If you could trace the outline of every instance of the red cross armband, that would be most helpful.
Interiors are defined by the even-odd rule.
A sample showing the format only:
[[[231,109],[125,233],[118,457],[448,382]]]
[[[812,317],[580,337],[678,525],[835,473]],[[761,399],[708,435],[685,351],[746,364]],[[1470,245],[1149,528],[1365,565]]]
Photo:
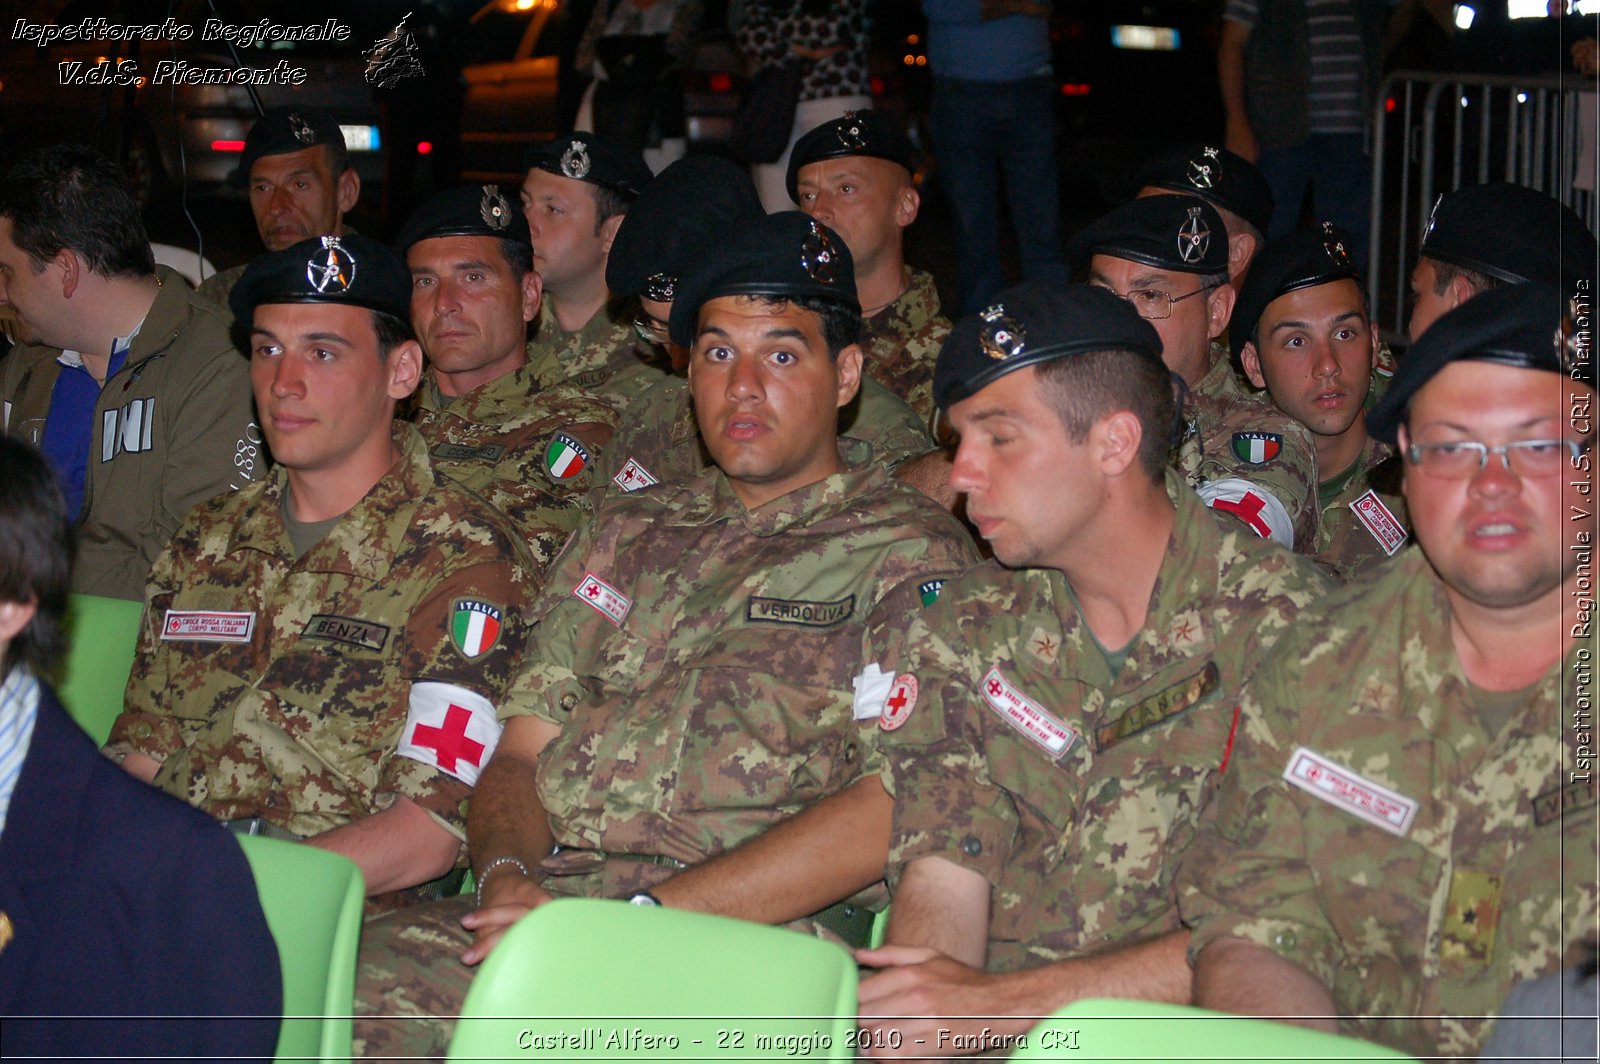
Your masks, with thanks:
[[[408,713],[397,754],[437,768],[471,786],[475,785],[483,767],[492,755],[502,730],[495,708],[489,700],[474,692],[454,684],[425,681],[411,685]]]

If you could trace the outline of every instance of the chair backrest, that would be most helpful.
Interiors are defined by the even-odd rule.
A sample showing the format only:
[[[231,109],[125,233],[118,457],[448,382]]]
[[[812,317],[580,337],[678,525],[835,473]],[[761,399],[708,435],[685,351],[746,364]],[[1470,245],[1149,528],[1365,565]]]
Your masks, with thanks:
[[[1028,1032],[1026,1045],[1017,1047],[1010,1059],[1017,1062],[1070,1061],[1074,1064],[1131,1059],[1187,1061],[1248,1061],[1252,1064],[1302,1064],[1306,1061],[1412,1061],[1405,1053],[1361,1040],[1264,1019],[1239,1017],[1186,1006],[1111,999],[1084,999],[1066,1006]]]
[[[483,964],[467,996],[450,1047],[450,1060],[539,1056],[541,1060],[715,1058],[740,1059],[759,1057],[844,1061],[854,1060],[857,969],[850,954],[840,946],[794,931],[703,914],[596,899],[563,899],[545,904],[515,925]]]
[[[142,602],[71,593],[65,626],[71,643],[55,689],[65,708],[99,746],[105,742],[116,719],[123,709],[125,692],[135,653],[143,609]]]
[[[241,836],[239,841],[251,865],[268,925],[278,946],[284,985],[284,1018],[277,1047],[277,1059],[350,1060],[355,967],[365,889],[360,869],[345,857],[307,845],[254,836]]]

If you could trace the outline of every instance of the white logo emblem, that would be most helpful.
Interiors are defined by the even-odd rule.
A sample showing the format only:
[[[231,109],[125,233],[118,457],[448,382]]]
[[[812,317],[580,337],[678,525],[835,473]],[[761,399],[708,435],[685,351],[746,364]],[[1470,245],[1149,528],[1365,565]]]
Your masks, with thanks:
[[[343,248],[337,236],[323,236],[321,240],[322,250],[314,254],[307,262],[307,282],[320,294],[338,294],[348,291],[354,280],[356,272],[356,262],[349,252]]]
[[[580,141],[573,141],[563,153],[560,159],[560,168],[563,175],[573,179],[583,179],[587,177],[591,168],[591,160],[586,145]]]
[[[1190,160],[1188,178],[1189,182],[1193,187],[1201,189],[1211,189],[1214,184],[1214,165],[1218,160],[1220,149],[1208,146],[1202,150],[1202,157]]]
[[[1209,230],[1202,227],[1201,216],[1203,208],[1199,207],[1188,208],[1188,218],[1180,227],[1178,235],[1178,248],[1181,259],[1187,264],[1194,264],[1203,260],[1209,248],[1211,234]]]

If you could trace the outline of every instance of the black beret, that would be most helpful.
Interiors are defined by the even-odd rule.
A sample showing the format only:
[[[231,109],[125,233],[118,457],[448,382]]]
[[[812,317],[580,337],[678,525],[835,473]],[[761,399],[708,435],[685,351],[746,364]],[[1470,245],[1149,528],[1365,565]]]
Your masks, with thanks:
[[[747,168],[716,155],[688,155],[665,168],[646,188],[630,208],[616,234],[606,262],[606,286],[612,293],[624,296],[643,295],[662,302],[672,302],[679,277],[709,253],[710,249],[766,215]]]
[[[394,242],[394,248],[403,258],[411,246],[423,239],[456,236],[481,236],[511,240],[531,247],[530,229],[515,194],[509,194],[499,185],[487,184],[454,188],[437,193],[421,204],[405,222]]]
[[[581,131],[568,134],[530,147],[525,159],[525,168],[542,170],[556,175],[583,181],[636,197],[652,179],[652,172],[639,152],[612,138]]]
[[[1094,255],[1103,254],[1170,271],[1203,274],[1225,273],[1228,265],[1228,244],[1224,224],[1214,208],[1195,196],[1163,195],[1137,198],[1127,202],[1076,234],[1068,244],[1069,257],[1077,266],[1086,266]]]
[[[1163,153],[1150,160],[1136,178],[1135,188],[1153,187],[1201,197],[1214,205],[1238,215],[1264,235],[1269,229],[1274,210],[1274,201],[1270,187],[1258,168],[1246,159],[1222,147],[1197,143],[1179,147]]]
[[[239,181],[246,181],[253,163],[262,156],[288,154],[319,145],[345,145],[339,125],[331,114],[323,110],[293,106],[277,106],[269,109],[256,121],[247,135],[235,178]]]
[[[1349,251],[1349,239],[1341,230],[1326,221],[1318,231],[1297,231],[1268,244],[1254,260],[1240,293],[1231,318],[1229,335],[1232,351],[1239,352],[1245,344],[1253,341],[1258,323],[1269,304],[1279,297],[1293,291],[1345,279],[1361,281]]]
[[[849,111],[842,117],[815,127],[800,138],[792,149],[786,177],[786,187],[792,201],[799,203],[797,184],[801,167],[820,160],[859,156],[880,158],[902,166],[909,174],[912,170],[913,147],[904,133],[891,118],[873,110]]]
[[[700,308],[710,299],[730,295],[750,295],[823,298],[859,310],[852,256],[843,239],[833,230],[798,211],[771,214],[758,219],[717,248],[680,279],[669,322],[672,342],[685,347],[692,345],[697,329]]]
[[[1557,200],[1533,189],[1508,182],[1465,187],[1443,195],[1435,204],[1423,234],[1420,255],[1513,283],[1530,281],[1571,284],[1580,278],[1594,278],[1596,267],[1596,241],[1578,215]]]
[[[1162,341],[1152,324],[1140,317],[1128,302],[1099,286],[1028,281],[1001,292],[984,311],[961,319],[952,329],[941,348],[935,369],[934,390],[938,407],[946,409],[1015,370],[1065,357],[1099,351],[1128,351],[1161,362]]]
[[[1440,317],[1404,355],[1385,394],[1367,417],[1367,430],[1374,437],[1390,444],[1397,442],[1397,429],[1414,394],[1451,362],[1467,360],[1487,361],[1514,367],[1568,375],[1594,385],[1594,360],[1578,360],[1567,300],[1558,284],[1527,283],[1503,286],[1481,293]]]
[[[263,303],[322,303],[358,306],[385,313],[408,323],[410,314],[411,277],[405,263],[390,249],[378,241],[358,234],[307,239],[283,250],[263,255],[253,260],[230,292],[229,305],[236,320],[247,325],[252,321],[254,308]]]

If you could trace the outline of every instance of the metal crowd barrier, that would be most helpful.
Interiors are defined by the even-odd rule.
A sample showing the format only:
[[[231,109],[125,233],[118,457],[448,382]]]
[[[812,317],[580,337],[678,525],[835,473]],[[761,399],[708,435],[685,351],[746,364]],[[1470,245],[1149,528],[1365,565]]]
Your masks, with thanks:
[[[1373,168],[1368,289],[1375,320],[1387,340],[1404,342],[1410,306],[1408,278],[1416,259],[1425,224],[1439,195],[1465,185],[1505,180],[1543,191],[1572,207],[1594,232],[1600,233],[1600,194],[1573,185],[1581,166],[1588,166],[1592,186],[1596,168],[1595,81],[1577,76],[1524,77],[1399,71],[1386,78],[1376,101],[1372,153]],[[1591,116],[1584,122],[1585,96]]]

